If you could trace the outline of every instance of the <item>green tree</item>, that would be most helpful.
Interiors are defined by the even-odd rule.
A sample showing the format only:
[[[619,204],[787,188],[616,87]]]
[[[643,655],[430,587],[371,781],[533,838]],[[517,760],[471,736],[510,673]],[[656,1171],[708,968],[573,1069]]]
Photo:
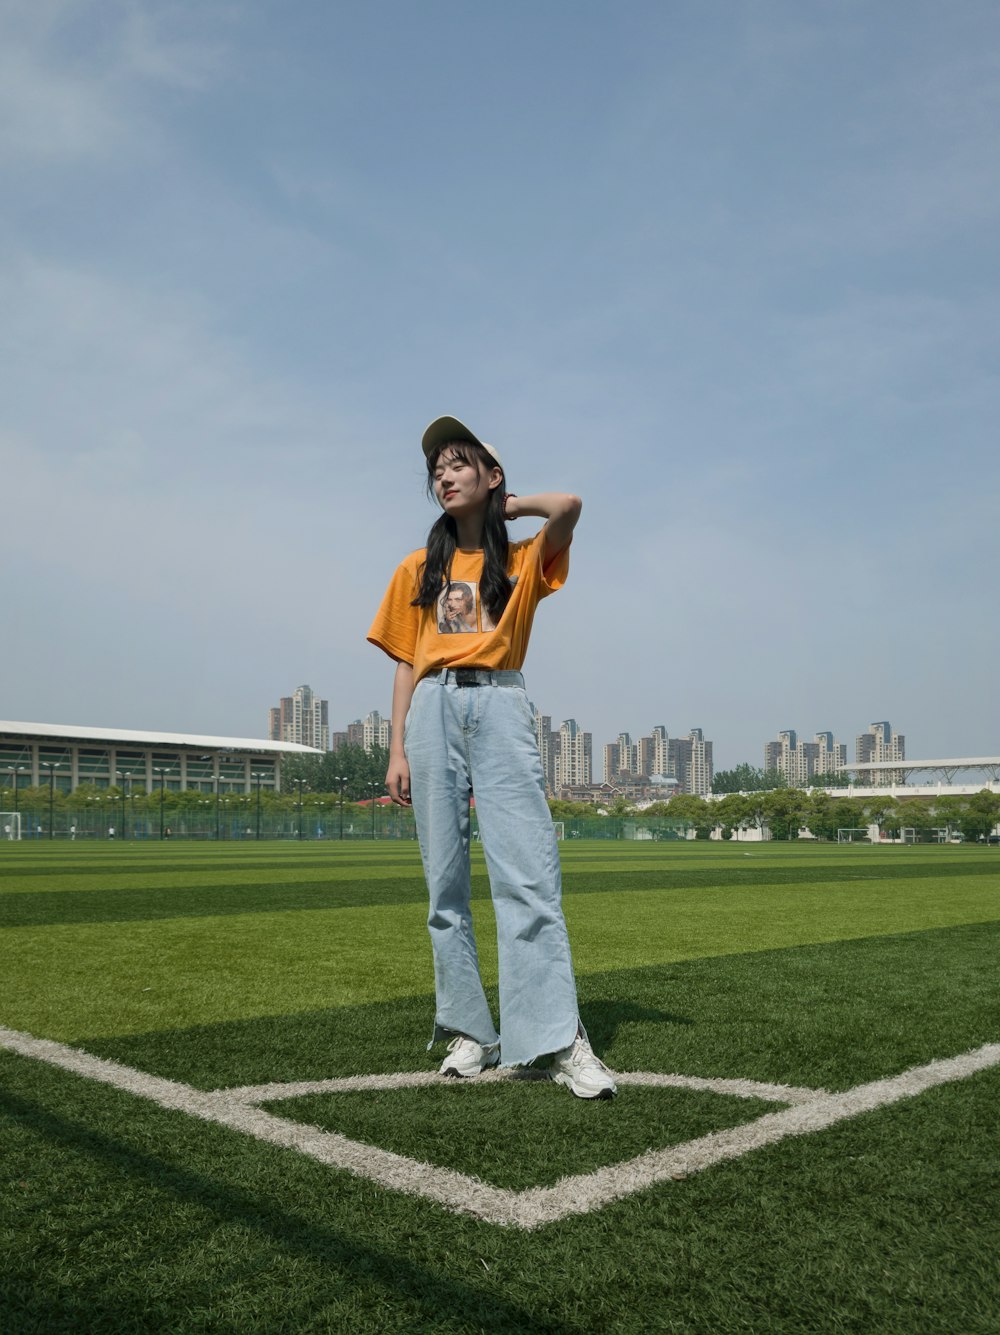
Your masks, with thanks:
[[[884,827],[893,828],[893,821],[897,820],[898,803],[892,795],[888,793],[864,799],[863,808],[867,822],[878,826],[881,833]]]
[[[842,799],[835,799],[822,789],[814,789],[808,795],[808,800],[805,810],[805,822],[812,834],[819,839],[835,839],[840,817],[836,815]]]
[[[981,792],[965,797],[959,823],[959,828],[968,840],[987,839],[1000,819],[1000,795],[984,788]]]
[[[758,769],[743,761],[732,770],[716,772],[713,779],[712,790],[713,794],[746,793],[764,791],[788,786],[786,778],[779,771]]]
[[[672,819],[684,821],[695,828],[698,839],[707,839],[716,822],[712,808],[714,806],[698,795],[681,793],[671,798],[668,805],[668,814]]]
[[[851,779],[848,773],[843,770],[830,773],[820,774],[813,774],[810,778],[807,786],[811,788],[837,788],[850,787]]]
[[[714,811],[717,821],[722,826],[723,839],[729,839],[735,830],[744,828],[753,822],[751,803],[745,795],[739,792],[729,792],[718,802],[714,804]]]
[[[802,790],[796,788],[773,789],[763,795],[763,804],[764,818],[774,837],[788,840],[797,838],[800,829],[805,822],[809,801],[808,795]]]

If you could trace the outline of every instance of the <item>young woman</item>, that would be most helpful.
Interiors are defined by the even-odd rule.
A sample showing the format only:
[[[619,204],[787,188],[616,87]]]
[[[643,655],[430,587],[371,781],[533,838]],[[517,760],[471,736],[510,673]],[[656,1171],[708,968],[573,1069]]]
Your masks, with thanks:
[[[427,547],[408,555],[395,572],[367,638],[395,660],[390,759],[385,783],[394,802],[414,809],[430,903],[428,924],[433,948],[437,1005],[432,1041],[450,1038],[442,1073],[469,1078],[496,1064],[521,1066],[544,1059],[551,1077],[581,1098],[610,1098],[616,1091],[613,1078],[592,1051],[579,1019],[569,943],[561,905],[560,866],[531,712],[521,673],[537,601],[563,586],[568,570],[570,541],[582,507],[578,497],[553,492],[521,498],[506,492],[500,456],[456,419],[442,416],[428,427],[423,438],[429,490],[444,511],[429,533]],[[501,1033],[496,1028],[481,982],[470,905],[470,797],[473,793],[497,921]],[[506,521],[534,515],[547,521],[534,539],[509,543]]]

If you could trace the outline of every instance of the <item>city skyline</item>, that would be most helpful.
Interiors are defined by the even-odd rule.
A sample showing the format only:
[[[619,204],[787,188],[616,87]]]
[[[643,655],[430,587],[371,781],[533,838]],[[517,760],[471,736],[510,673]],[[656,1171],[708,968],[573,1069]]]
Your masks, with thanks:
[[[686,734],[671,735],[663,723],[654,725],[647,734],[635,737],[622,730],[615,739],[595,748],[592,733],[571,717],[552,727],[553,715],[544,713],[530,701],[546,785],[553,793],[561,788],[613,782],[620,774],[654,776],[676,780],[681,791],[701,793],[710,791],[713,775],[745,763],[758,768],[750,755],[723,767],[713,762],[716,739],[707,737],[704,728],[690,728]],[[781,729],[776,740],[763,741],[763,771],[777,770],[793,785],[806,786],[814,775],[835,774],[848,763],[848,747],[828,730],[817,732],[812,741],[800,740],[796,729]],[[889,721],[879,721],[855,736],[853,760],[860,762],[888,762],[906,759],[905,736],[894,729]],[[391,721],[376,709],[346,725],[345,729],[331,733],[331,749],[348,742],[369,749],[371,743],[388,747],[391,737]],[[876,785],[901,781],[896,770],[874,777]],[[594,759],[600,752],[600,774]],[[945,759],[927,756],[918,759]]]

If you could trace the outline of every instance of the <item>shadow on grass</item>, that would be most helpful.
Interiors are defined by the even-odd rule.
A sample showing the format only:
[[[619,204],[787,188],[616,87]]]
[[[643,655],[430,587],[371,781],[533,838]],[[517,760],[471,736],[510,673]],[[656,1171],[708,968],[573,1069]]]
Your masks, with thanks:
[[[548,1321],[490,1289],[464,1284],[396,1253],[364,1244],[344,1231],[279,1208],[271,1194],[259,1195],[166,1161],[12,1093],[0,1090],[0,1108],[55,1149],[65,1148],[136,1184],[170,1194],[179,1202],[208,1210],[239,1232],[256,1233],[289,1257],[300,1258],[343,1272],[347,1285],[364,1284],[419,1309],[429,1328],[522,1332],[529,1330],[558,1335],[580,1335],[581,1327]],[[158,1312],[134,1265],[122,1266],[124,1292],[116,1294],[98,1281],[90,1293],[75,1285],[73,1291],[46,1297],[39,1285],[40,1275],[22,1261],[21,1275],[11,1266],[4,1277],[4,1329],[8,1332],[75,1330],[98,1331],[179,1329],[172,1323],[199,1295],[178,1292],[172,1312]],[[256,1324],[257,1329],[312,1329],[308,1311],[295,1311],[295,1295],[283,1286],[275,1295],[274,1325]],[[228,1328],[221,1312],[216,1323],[208,1312],[198,1329]],[[201,1279],[208,1303],[213,1286],[210,1260]],[[248,1261],[247,1278],[256,1275],[260,1260]],[[127,1275],[134,1278],[134,1289],[127,1289]],[[179,1247],[186,1244],[186,1235],[177,1239]]]
[[[694,1024],[694,1019],[656,1007],[625,1000],[594,999],[580,1003],[580,1015],[592,1045],[599,1054],[613,1043],[621,1025],[638,1023],[659,1025],[688,1026]]]

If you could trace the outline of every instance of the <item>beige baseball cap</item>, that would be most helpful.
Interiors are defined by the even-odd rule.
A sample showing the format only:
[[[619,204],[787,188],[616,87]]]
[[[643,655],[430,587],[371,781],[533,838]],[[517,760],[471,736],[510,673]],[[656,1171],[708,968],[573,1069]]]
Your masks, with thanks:
[[[501,468],[502,465],[499,455],[495,448],[480,439],[458,419],[452,416],[442,416],[432,421],[423,433],[422,446],[425,457],[429,457],[434,450],[453,441],[468,441],[482,446]]]

